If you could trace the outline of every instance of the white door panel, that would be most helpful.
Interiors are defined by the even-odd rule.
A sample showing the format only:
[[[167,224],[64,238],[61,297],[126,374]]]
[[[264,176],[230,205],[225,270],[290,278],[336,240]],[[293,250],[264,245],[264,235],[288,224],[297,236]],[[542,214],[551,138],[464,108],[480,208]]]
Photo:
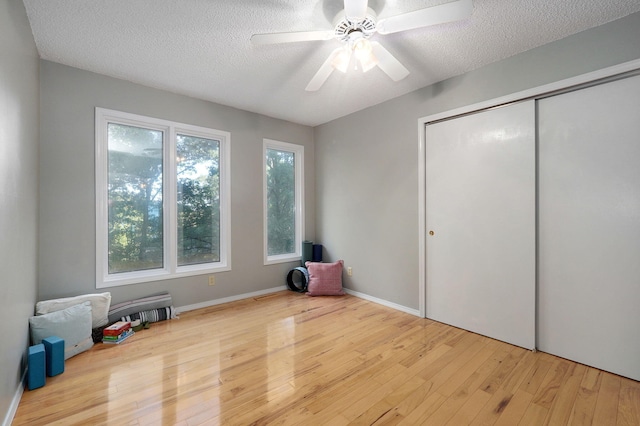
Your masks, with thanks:
[[[539,101],[539,279],[538,346],[541,350],[632,378],[640,381],[640,77],[636,76],[560,95]]]
[[[426,126],[426,223],[428,231],[426,261],[427,278],[426,309],[427,317],[523,347],[533,349],[535,344],[535,101],[528,101],[457,118]]]

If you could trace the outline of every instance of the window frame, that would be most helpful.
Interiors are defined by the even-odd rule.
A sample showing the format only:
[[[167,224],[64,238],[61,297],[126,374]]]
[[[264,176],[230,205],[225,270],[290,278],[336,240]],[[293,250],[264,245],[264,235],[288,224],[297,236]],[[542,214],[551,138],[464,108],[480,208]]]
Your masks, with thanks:
[[[263,243],[264,265],[276,264],[301,260],[302,256],[302,242],[304,239],[305,226],[304,219],[304,146],[265,138],[263,140],[262,161],[263,165],[262,169],[263,179]],[[266,157],[268,149],[290,152],[294,154],[295,192],[295,252],[276,255],[268,255],[268,238],[267,183],[267,170]]]
[[[198,275],[216,273],[231,270],[231,240],[230,236],[231,222],[230,206],[231,202],[230,191],[230,132],[186,124],[108,109],[96,107],[95,112],[95,186],[96,208],[96,288],[105,288]],[[163,217],[163,268],[109,274],[108,263],[108,128],[110,123],[139,127],[163,132],[163,159],[162,163],[163,191],[162,201]],[[177,218],[176,139],[178,134],[210,139],[219,141],[220,223],[220,262],[178,266],[177,251],[177,241],[178,237]]]

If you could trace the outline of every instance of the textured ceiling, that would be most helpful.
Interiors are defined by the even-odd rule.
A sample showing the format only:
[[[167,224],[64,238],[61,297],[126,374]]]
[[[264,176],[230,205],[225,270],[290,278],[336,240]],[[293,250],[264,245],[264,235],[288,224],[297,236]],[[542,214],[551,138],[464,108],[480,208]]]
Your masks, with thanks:
[[[344,7],[341,0],[24,0],[39,54],[44,59],[106,75],[307,125],[318,125],[431,84],[581,31],[640,11],[640,1],[633,0],[475,0],[472,17],[462,21],[387,35],[376,34],[372,39],[379,41],[410,70],[410,75],[399,82],[393,82],[377,67],[366,73],[351,69],[345,74],[335,71],[318,92],[305,92],[306,85],[332,50],[339,46],[339,41],[317,41],[261,46],[254,46],[250,41],[251,34],[260,33],[332,29],[333,17]],[[369,5],[377,14],[379,19],[447,2],[443,0],[369,0]]]

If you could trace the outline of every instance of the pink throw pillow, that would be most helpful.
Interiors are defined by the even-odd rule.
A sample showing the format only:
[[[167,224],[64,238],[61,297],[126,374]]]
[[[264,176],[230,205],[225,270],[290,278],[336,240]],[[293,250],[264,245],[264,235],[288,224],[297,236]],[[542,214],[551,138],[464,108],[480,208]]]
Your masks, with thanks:
[[[341,295],[345,294],[342,288],[342,280],[343,260],[339,260],[333,263],[307,262],[305,264],[309,274],[308,290],[307,295],[311,296],[332,295]]]

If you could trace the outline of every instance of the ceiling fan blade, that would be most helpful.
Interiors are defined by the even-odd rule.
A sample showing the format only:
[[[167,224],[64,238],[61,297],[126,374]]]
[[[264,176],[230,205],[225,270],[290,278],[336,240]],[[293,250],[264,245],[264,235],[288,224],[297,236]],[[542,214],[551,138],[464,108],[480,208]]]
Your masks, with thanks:
[[[406,77],[410,73],[399,61],[378,42],[371,42],[373,55],[377,58],[380,69],[384,72],[394,81],[398,81]]]
[[[263,34],[255,34],[251,36],[251,42],[255,45],[260,45],[307,41],[326,40],[331,40],[334,36],[334,30],[325,30],[323,31],[314,31],[292,32],[273,33]]]
[[[473,8],[472,0],[459,0],[436,6],[426,8],[380,20],[377,24],[377,32],[381,34],[387,34],[454,21],[460,20],[466,18],[471,15]]]
[[[307,91],[316,91],[320,89],[320,88],[332,73],[334,69],[332,63],[336,57],[344,48],[338,48],[333,51],[321,66],[314,76],[308,84],[305,89]]]
[[[368,0],[344,0],[344,9],[346,17],[351,20],[360,21],[366,17],[367,13],[368,4]]]

